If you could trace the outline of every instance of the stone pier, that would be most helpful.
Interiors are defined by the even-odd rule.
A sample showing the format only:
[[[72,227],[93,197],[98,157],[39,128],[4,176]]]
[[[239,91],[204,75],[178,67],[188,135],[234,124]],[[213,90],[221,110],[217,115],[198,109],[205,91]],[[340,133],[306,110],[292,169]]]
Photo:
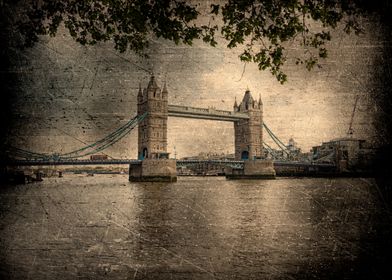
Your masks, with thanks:
[[[275,179],[276,174],[272,160],[248,160],[244,162],[244,169],[226,168],[226,178],[229,179]]]
[[[136,164],[131,164],[129,170],[129,181],[134,182],[177,182],[176,165],[176,160],[172,159],[146,159]]]

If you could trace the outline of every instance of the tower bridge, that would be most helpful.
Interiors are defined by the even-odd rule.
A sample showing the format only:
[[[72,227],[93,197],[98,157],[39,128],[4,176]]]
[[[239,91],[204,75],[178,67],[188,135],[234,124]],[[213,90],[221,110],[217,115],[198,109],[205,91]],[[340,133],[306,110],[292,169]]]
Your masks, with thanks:
[[[236,100],[232,111],[218,110],[214,108],[199,108],[186,106],[168,105],[168,91],[165,83],[162,90],[156,83],[154,76],[152,76],[147,87],[143,89],[139,86],[137,109],[139,116],[146,115],[138,124],[138,158],[141,164],[131,164],[129,174],[130,181],[176,181],[176,160],[170,159],[167,150],[167,121],[169,116],[176,117],[213,120],[220,121],[228,121],[233,122],[235,134],[235,159],[244,161],[243,169],[233,168],[227,171],[233,179],[237,177],[258,178],[275,178],[275,172],[272,161],[268,160],[262,160],[263,143],[262,139],[263,117],[263,105],[260,97],[257,102],[252,96],[249,90],[246,91],[242,100],[238,105]]]
[[[162,90],[152,76],[146,88],[139,87],[137,98],[137,116],[111,133],[93,143],[72,151],[64,153],[43,154],[10,146],[6,148],[5,153],[8,163],[12,165],[81,165],[100,164],[129,164],[129,181],[176,181],[176,166],[188,165],[199,163],[183,162],[170,159],[167,150],[167,125],[168,117],[177,117],[232,122],[234,127],[235,161],[215,162],[213,164],[223,165],[227,167],[225,172],[229,178],[274,178],[276,174],[272,160],[262,159],[263,151],[263,127],[279,147],[287,153],[284,145],[263,122],[263,105],[261,99],[255,100],[249,90],[245,91],[242,101],[238,104],[235,100],[232,112],[213,108],[201,108],[168,104],[168,91],[165,83]],[[137,160],[127,160],[115,159],[99,161],[95,160],[86,160],[85,157],[98,153],[113,145],[137,127],[138,131],[138,145]]]

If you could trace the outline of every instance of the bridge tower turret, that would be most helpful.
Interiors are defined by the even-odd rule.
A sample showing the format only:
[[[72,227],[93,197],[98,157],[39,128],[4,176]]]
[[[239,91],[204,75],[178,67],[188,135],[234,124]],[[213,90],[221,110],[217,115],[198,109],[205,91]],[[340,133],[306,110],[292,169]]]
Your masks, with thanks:
[[[241,103],[233,108],[238,112],[246,113],[249,115],[249,119],[239,120],[234,123],[235,135],[235,159],[237,160],[260,159],[262,155],[262,142],[263,106],[260,97],[258,102],[254,100],[248,88],[245,93]]]
[[[150,158],[151,159],[168,158],[167,147],[167,130],[168,108],[168,92],[165,83],[163,90],[160,89],[152,75],[148,85],[143,91],[139,87],[138,102],[138,114],[140,115],[147,112],[147,115],[143,121],[139,123],[138,132],[138,159]]]
[[[238,106],[237,101],[235,96],[235,101],[233,107],[233,109],[236,113],[237,112],[239,107]]]

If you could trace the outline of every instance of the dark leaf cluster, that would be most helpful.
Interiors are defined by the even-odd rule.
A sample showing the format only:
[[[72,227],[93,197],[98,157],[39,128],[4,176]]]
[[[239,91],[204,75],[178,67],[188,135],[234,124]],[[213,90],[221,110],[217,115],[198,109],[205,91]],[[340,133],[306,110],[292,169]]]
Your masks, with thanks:
[[[362,12],[359,0],[234,0],[218,1],[210,6],[209,16],[213,19],[219,18],[223,23],[203,25],[197,20],[202,11],[199,11],[195,1],[171,0],[25,0],[24,11],[18,19],[16,24],[24,39],[24,44],[29,46],[38,40],[38,36],[48,34],[54,37],[62,23],[74,39],[84,45],[92,45],[102,41],[113,41],[116,49],[121,52],[128,50],[143,55],[152,36],[190,45],[196,39],[201,39],[212,46],[217,46],[217,34],[222,35],[227,41],[227,48],[243,47],[240,61],[256,63],[260,70],[269,70],[282,84],[288,78],[281,68],[287,60],[287,42],[296,41],[303,49],[303,55],[296,58],[296,63],[304,65],[309,70],[317,64],[319,59],[327,58],[328,54],[326,43],[331,40],[331,30],[343,25],[344,31],[358,33],[362,30],[357,20]]]
[[[214,30],[206,26],[198,26],[193,22],[200,15],[195,6],[189,4],[185,1],[171,0],[132,0],[128,1],[124,0],[30,0],[25,7],[26,11],[17,23],[19,30],[24,36],[24,45],[30,46],[37,41],[39,35],[47,35],[55,36],[60,24],[64,24],[73,38],[83,45],[93,45],[99,42],[113,40],[115,48],[122,53],[128,49],[137,53],[143,54],[152,35],[170,40],[177,44],[182,43],[191,45],[194,40],[203,37],[205,41],[215,45]]]
[[[331,40],[330,30],[336,28],[341,21],[345,18],[344,30],[348,33],[352,30],[358,33],[361,29],[357,19],[361,13],[359,6],[352,1],[316,0],[290,0],[286,1],[274,0],[229,0],[220,8],[224,23],[221,33],[228,42],[227,47],[232,48],[242,45],[246,47],[240,56],[240,61],[256,63],[261,70],[268,70],[283,84],[287,79],[287,75],[282,71],[282,67],[287,59],[285,47],[289,41],[295,41],[303,47],[304,54],[296,60],[296,64],[304,64],[309,71],[317,64],[319,58],[326,58],[328,54],[326,43]],[[216,6],[212,8],[216,12]]]

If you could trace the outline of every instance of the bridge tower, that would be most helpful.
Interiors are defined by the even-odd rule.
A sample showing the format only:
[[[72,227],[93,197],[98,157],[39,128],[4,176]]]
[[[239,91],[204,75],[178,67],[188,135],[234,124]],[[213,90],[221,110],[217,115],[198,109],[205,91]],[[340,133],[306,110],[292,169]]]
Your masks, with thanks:
[[[140,85],[139,87],[138,100],[138,115],[142,115],[147,111],[147,115],[143,121],[138,125],[138,159],[142,160],[146,158],[155,159],[164,158],[168,158],[167,147],[167,131],[168,109],[168,92],[165,83],[162,91],[157,85],[154,76],[151,76],[148,86],[142,90]]]
[[[262,126],[263,124],[263,105],[260,96],[258,101],[254,100],[248,88],[245,93],[241,103],[238,105],[236,100],[233,108],[235,112],[245,113],[249,115],[249,119],[245,119],[234,122],[235,138],[235,160],[261,159],[263,146],[262,144],[263,132]]]
[[[235,160],[244,160],[243,169],[227,168],[225,172],[228,179],[274,179],[276,174],[274,167],[273,161],[266,159],[262,159],[263,145],[263,105],[260,96],[258,101],[254,100],[249,90],[247,88],[241,103],[238,105],[236,100],[233,107],[234,112],[239,112],[248,115],[249,119],[239,119],[234,122],[235,138]]]
[[[138,158],[141,162],[131,164],[129,171],[129,181],[165,181],[172,182],[177,180],[176,173],[176,160],[170,159],[167,150],[167,131],[168,109],[168,92],[165,83],[162,91],[156,82],[154,76],[151,76],[148,86],[142,90],[140,85],[137,100],[137,106],[138,116],[147,113],[145,118],[138,124]]]

